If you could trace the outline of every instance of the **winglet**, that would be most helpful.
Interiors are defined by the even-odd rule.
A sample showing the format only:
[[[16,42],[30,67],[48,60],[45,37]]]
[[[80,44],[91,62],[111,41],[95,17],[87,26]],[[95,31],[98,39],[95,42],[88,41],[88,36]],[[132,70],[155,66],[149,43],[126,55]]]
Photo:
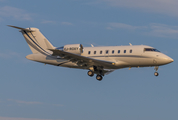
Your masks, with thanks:
[[[10,27],[11,27],[25,31],[32,32],[34,32],[34,30],[30,30],[30,27],[29,29],[27,28],[23,28],[15,26],[10,25],[6,25]]]

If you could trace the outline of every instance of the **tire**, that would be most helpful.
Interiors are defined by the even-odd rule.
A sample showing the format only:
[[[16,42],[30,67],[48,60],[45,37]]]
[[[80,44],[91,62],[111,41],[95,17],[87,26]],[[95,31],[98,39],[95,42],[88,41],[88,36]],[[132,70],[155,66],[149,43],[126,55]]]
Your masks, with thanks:
[[[157,72],[155,72],[154,75],[157,76],[160,74]]]
[[[94,75],[94,72],[90,70],[90,72],[89,70],[87,74],[91,77]]]
[[[101,81],[103,77],[101,75],[97,75],[96,78],[98,81]]]

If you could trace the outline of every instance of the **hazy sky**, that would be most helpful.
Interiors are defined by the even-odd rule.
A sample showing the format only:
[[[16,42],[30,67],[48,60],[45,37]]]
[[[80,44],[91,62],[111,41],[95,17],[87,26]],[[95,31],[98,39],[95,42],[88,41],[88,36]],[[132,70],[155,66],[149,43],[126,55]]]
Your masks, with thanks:
[[[178,39],[178,0],[44,0],[0,0],[0,92],[0,120],[178,120],[178,80],[177,73],[178,69],[177,65]],[[8,27],[7,25],[13,25],[26,28],[29,27],[37,27],[48,39],[55,47],[60,47],[66,44],[83,44],[84,47],[93,44],[94,46],[125,45],[133,44],[134,45],[148,45],[154,47],[174,59],[173,63],[160,67],[158,71],[160,75],[157,77],[153,76],[155,71],[153,67],[147,68],[141,68],[123,69],[117,70],[110,74],[105,76],[101,82],[97,81],[94,77],[89,77],[86,70],[71,69],[47,65],[27,60],[25,56],[32,53],[20,32],[16,29]]]

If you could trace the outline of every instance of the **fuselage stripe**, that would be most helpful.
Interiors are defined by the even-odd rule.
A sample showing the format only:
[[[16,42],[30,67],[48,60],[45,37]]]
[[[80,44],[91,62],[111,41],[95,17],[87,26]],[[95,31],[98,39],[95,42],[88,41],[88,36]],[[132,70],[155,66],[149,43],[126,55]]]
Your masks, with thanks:
[[[143,58],[148,58],[150,57],[136,55],[104,55],[100,56],[85,56],[88,57],[130,57]]]

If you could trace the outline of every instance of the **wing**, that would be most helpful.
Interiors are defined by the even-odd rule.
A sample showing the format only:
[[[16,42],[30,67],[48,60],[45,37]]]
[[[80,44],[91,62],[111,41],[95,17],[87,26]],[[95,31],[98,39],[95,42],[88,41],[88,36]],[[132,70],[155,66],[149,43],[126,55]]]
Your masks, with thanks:
[[[101,60],[91,58],[83,56],[76,54],[71,53],[56,49],[48,49],[51,50],[53,52],[52,56],[59,56],[64,59],[66,59],[79,65],[80,66],[87,66],[87,68],[91,67],[92,66],[96,66],[102,69],[102,70],[107,69],[117,69],[115,68],[115,64],[114,62]],[[108,71],[109,70],[105,70],[106,72],[110,72],[110,70]]]

